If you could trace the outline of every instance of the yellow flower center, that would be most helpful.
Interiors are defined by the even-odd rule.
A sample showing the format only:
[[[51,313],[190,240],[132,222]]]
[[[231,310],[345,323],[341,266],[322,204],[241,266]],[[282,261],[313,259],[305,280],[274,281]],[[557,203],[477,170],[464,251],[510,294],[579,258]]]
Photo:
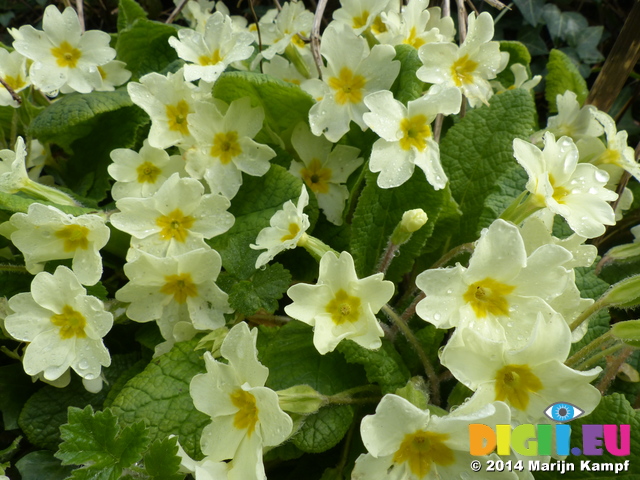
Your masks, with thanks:
[[[454,62],[451,67],[451,74],[456,86],[460,87],[464,84],[474,83],[472,73],[478,68],[478,63],[468,58],[470,57],[466,54]]]
[[[187,116],[190,112],[188,103],[184,100],[180,100],[176,105],[167,105],[165,106],[168,122],[169,130],[173,131],[177,131],[184,135],[189,135],[189,129],[187,120]]]
[[[353,19],[353,28],[356,29],[360,28],[365,26],[370,15],[368,11],[364,10],[361,14],[360,16],[354,16]]]
[[[195,218],[191,216],[185,216],[179,208],[178,208],[166,215],[159,216],[156,220],[156,225],[161,227],[160,238],[167,241],[173,239],[179,242],[185,242],[189,232],[188,231],[193,225],[195,221]]]
[[[280,240],[282,242],[292,240],[297,236],[300,231],[300,226],[296,223],[292,222],[291,224],[290,222],[288,229],[289,233],[284,235]]]
[[[452,450],[443,443],[450,435],[419,430],[413,433],[405,435],[400,447],[394,455],[393,462],[397,464],[407,462],[411,471],[417,478],[421,479],[426,477],[430,471],[432,464],[447,466],[455,463],[455,456]]]
[[[4,80],[9,87],[15,92],[16,92],[25,86],[26,84],[25,80],[24,80],[19,73],[18,75],[14,77],[8,75],[4,77]],[[4,86],[0,84],[0,88],[4,88]]]
[[[372,21],[371,30],[374,34],[379,34],[383,33],[387,31],[387,27],[385,23],[382,20],[380,16],[377,16],[373,22]]]
[[[426,139],[431,137],[432,133],[429,125],[426,116],[421,114],[408,118],[402,119],[400,126],[404,137],[400,139],[399,143],[402,149],[408,151],[413,147],[417,148],[420,152],[424,151],[426,147]]]
[[[555,185],[555,180],[553,176],[549,174],[549,182],[553,188],[553,192],[552,197],[555,201],[559,203],[563,203],[566,196],[570,195],[570,191],[564,187]]]
[[[181,304],[185,303],[188,297],[196,297],[198,294],[198,290],[189,273],[183,273],[185,274],[169,275],[165,276],[165,285],[160,290],[161,293],[172,296],[177,303]]]
[[[301,36],[297,34],[294,34],[290,42],[300,48],[304,48],[305,47],[305,43]],[[304,35],[304,32],[300,32],[301,35]]]
[[[417,37],[416,27],[411,27],[409,35],[402,43],[410,45],[417,49],[426,43],[423,39]]]
[[[88,235],[90,231],[87,227],[78,225],[68,225],[55,232],[55,236],[64,241],[64,246],[63,248],[65,252],[72,252],[78,249],[86,250],[88,247]]]
[[[331,314],[332,321],[337,325],[340,325],[346,322],[354,323],[358,321],[360,317],[360,313],[361,299],[358,297],[351,296],[342,289],[339,289],[335,294],[334,298],[326,305],[325,310]]]
[[[241,389],[236,389],[230,396],[231,401],[234,406],[238,408],[238,412],[234,416],[233,424],[235,428],[242,430],[247,430],[247,435],[250,436],[254,431],[257,423],[259,419],[258,414],[259,411],[256,404],[256,399],[252,394]]]
[[[70,305],[65,305],[62,310],[62,313],[53,315],[50,320],[54,325],[60,327],[59,335],[63,339],[68,339],[74,337],[81,338],[85,338],[86,336],[84,329],[86,325],[86,319],[81,313],[75,310]]]
[[[137,173],[137,179],[138,183],[155,183],[158,177],[162,170],[152,163],[147,161],[137,167],[136,171]]]
[[[208,55],[203,55],[198,58],[198,62],[203,66],[207,66],[214,65],[218,64],[222,59],[219,49],[216,49],[211,55],[207,56]]]
[[[78,49],[71,46],[67,41],[63,41],[58,47],[54,47],[50,50],[52,54],[56,59],[56,63],[57,63],[59,67],[63,67],[76,68],[78,61],[82,55],[82,52]]]
[[[484,280],[471,284],[463,296],[464,301],[470,304],[478,318],[485,318],[488,313],[495,315],[508,315],[508,311],[509,305],[505,297],[511,293],[516,287],[507,285],[490,278],[485,278]]]
[[[302,177],[308,187],[315,193],[327,193],[329,189],[329,182],[332,176],[332,170],[328,168],[323,168],[319,159],[314,158],[307,167],[302,169],[301,172]]]
[[[209,154],[213,157],[219,157],[222,164],[227,164],[235,157],[242,153],[242,149],[238,141],[238,134],[234,131],[223,133],[217,133],[214,137],[214,141]]]
[[[498,371],[496,375],[496,382],[495,387],[496,401],[507,401],[513,407],[520,410],[526,410],[529,402],[529,392],[533,393],[542,389],[543,385],[539,378],[532,372],[528,365],[507,365]]]
[[[347,67],[342,67],[338,76],[339,77],[330,77],[328,80],[328,84],[332,89],[336,91],[335,98],[337,103],[341,105],[348,103],[352,103],[356,104],[362,102],[363,94],[362,90],[366,83],[366,79],[360,75],[354,75],[352,71]]]
[[[107,73],[105,71],[101,66],[98,66],[97,68],[100,75],[103,80],[107,77]]]
[[[612,149],[607,148],[597,159],[597,164],[609,164],[620,165],[620,160],[622,156],[619,150]]]

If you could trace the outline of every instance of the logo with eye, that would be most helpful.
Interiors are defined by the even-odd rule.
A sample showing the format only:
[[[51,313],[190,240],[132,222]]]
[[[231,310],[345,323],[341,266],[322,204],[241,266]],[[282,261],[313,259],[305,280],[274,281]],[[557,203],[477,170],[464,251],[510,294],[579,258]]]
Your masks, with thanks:
[[[575,419],[581,416],[585,412],[576,406],[569,403],[563,402],[559,402],[551,405],[544,411],[545,415],[554,421],[564,423]]]

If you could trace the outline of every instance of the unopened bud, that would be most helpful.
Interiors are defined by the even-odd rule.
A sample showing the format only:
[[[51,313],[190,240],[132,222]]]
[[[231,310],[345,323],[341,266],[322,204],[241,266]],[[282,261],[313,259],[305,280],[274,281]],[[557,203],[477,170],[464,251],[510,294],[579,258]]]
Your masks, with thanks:
[[[621,308],[631,308],[640,304],[640,275],[636,275],[625,279],[613,285],[603,296],[601,300],[605,306],[615,306]]]
[[[633,320],[629,321],[619,322],[613,325],[611,329],[611,335],[616,338],[617,338],[627,345],[632,347],[639,348],[640,346],[640,320]]]
[[[298,385],[276,392],[278,396],[280,406],[284,411],[301,414],[311,414],[317,412],[324,403],[325,397],[310,386],[306,385]]]
[[[416,231],[426,224],[428,217],[425,211],[421,209],[414,209],[412,210],[406,211],[403,215],[401,224],[404,229],[411,233]]]

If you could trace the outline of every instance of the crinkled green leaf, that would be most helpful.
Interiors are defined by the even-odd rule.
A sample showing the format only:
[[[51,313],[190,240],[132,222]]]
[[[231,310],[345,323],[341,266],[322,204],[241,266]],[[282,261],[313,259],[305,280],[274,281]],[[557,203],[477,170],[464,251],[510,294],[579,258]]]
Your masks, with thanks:
[[[61,146],[70,154],[68,158],[59,159],[60,168],[58,173],[67,186],[78,195],[99,201],[105,198],[111,182],[106,169],[111,162],[110,154],[113,149],[134,147],[139,129],[143,128],[149,123],[149,118],[141,109],[133,105],[125,89],[121,89],[111,92],[93,92],[89,94],[71,94],[50,105],[31,124],[30,133],[42,142],[51,142]]]
[[[300,322],[294,321],[279,328],[260,327],[257,345],[260,361],[270,369],[266,385],[275,390],[282,390],[297,385],[308,385],[324,395],[333,395],[367,382],[361,369],[350,367],[345,361],[343,356],[336,352],[320,355],[312,344],[312,328]],[[348,405],[333,405],[322,408],[316,413],[308,416],[292,440],[296,447],[306,452],[319,452],[324,451],[336,445],[347,431],[353,418],[353,408]]]
[[[138,354],[112,355],[112,363],[110,367],[102,370],[107,380],[98,394],[87,392],[78,376],[73,373],[70,385],[62,389],[47,385],[41,388],[25,403],[18,420],[19,425],[31,443],[41,448],[56,450],[60,441],[59,427],[66,422],[68,407],[83,407],[90,405],[96,408],[101,408],[112,384],[120,375],[138,360]]]
[[[526,171],[517,163],[508,168],[499,178],[491,192],[486,198],[484,208],[480,216],[478,225],[479,229],[487,227],[504,212],[521,193],[526,190],[526,185],[528,178]]]
[[[463,404],[466,399],[472,396],[474,392],[463,384],[458,382],[449,395],[447,402],[449,409],[456,407]]]
[[[514,0],[515,5],[517,6],[525,20],[534,27],[539,24],[542,17],[542,9],[545,3],[545,0]]]
[[[129,27],[139,18],[146,18],[147,14],[143,8],[134,0],[120,0],[118,6],[117,28],[119,32]]]
[[[10,365],[0,366],[0,409],[4,426],[4,430],[13,430],[18,428],[18,416],[26,401],[38,387],[24,371],[21,363],[15,363]]]
[[[220,253],[224,268],[239,279],[247,279],[255,273],[255,262],[261,251],[251,249],[249,245],[255,243],[257,236],[261,229],[269,226],[269,221],[275,212],[283,208],[283,204],[291,199],[297,205],[303,183],[301,179],[294,176],[280,166],[272,165],[269,171],[263,177],[243,176],[243,184],[239,192],[233,199],[229,212],[235,216],[235,222],[232,228],[227,232],[210,240],[209,244]],[[305,210],[312,221],[317,217],[317,204],[312,196],[309,207]]]
[[[531,62],[531,55],[526,47],[523,43],[516,41],[500,41],[500,51],[509,53],[509,60],[507,65],[503,71],[498,74],[496,78],[504,87],[508,87],[514,84],[515,78],[510,67],[515,64],[521,64],[526,67],[529,77],[531,74],[529,66]]]
[[[591,267],[580,267],[575,269],[576,280],[576,284],[583,298],[588,298],[597,299],[608,289],[609,284],[595,275],[595,266],[599,260],[599,256]],[[610,315],[606,309],[600,311],[589,319],[589,326],[584,338],[572,345],[572,352],[576,352],[581,348],[609,330]]]
[[[151,480],[181,480],[185,476],[177,473],[180,464],[180,458],[177,454],[178,451],[177,438],[175,437],[158,440],[151,444],[144,456],[144,463],[145,469]]]
[[[383,339],[381,348],[374,350],[365,349],[354,342],[349,340],[340,342],[337,348],[339,352],[343,354],[349,363],[356,363],[363,366],[367,375],[368,382],[380,384],[383,394],[392,393],[405,385],[410,376],[409,371],[400,355],[389,341]]]
[[[311,96],[297,86],[268,75],[251,72],[226,72],[221,75],[213,87],[213,95],[218,98],[228,103],[240,98],[249,97],[253,106],[261,105],[265,113],[265,125],[283,138],[288,137],[297,123],[308,120],[308,113],[314,102]]]
[[[578,102],[582,105],[586,99],[588,92],[586,82],[571,59],[567,55],[556,49],[552,49],[549,55],[549,60],[547,64],[548,74],[546,78],[546,83],[545,96],[549,106],[549,113],[557,113],[556,95],[564,94],[565,91],[570,90],[576,93]]]
[[[623,395],[618,393],[603,397],[600,403],[591,414],[578,418],[570,423],[572,431],[571,440],[571,447],[583,448],[581,430],[583,425],[590,425],[605,424],[612,425],[629,424],[631,431],[631,457],[623,457],[615,456],[607,452],[606,448],[602,445],[603,454],[598,456],[570,455],[564,460],[575,465],[574,471],[567,471],[562,475],[562,479],[577,480],[614,478],[632,479],[640,474],[640,463],[634,461],[637,453],[640,449],[640,417]],[[616,475],[614,472],[598,471],[591,472],[580,468],[581,461],[589,460],[593,463],[622,463],[626,460],[630,460],[629,469]],[[554,480],[558,478],[557,473],[542,473],[536,472],[536,480]],[[580,407],[579,399],[572,399]]]
[[[411,239],[400,247],[399,254],[393,259],[385,277],[392,281],[396,281],[412,268],[414,260],[419,254],[432,233],[445,197],[444,190],[435,191],[427,181],[422,171],[417,168],[411,178],[399,187],[388,189],[380,189],[376,183],[377,174],[366,172],[366,185],[361,194],[353,217],[351,243],[351,252],[359,276],[363,277],[373,274],[382,255],[387,247],[390,235],[401,220],[404,212],[412,209],[421,208],[427,213],[429,220],[426,225],[412,235]]]
[[[269,313],[274,313],[278,307],[278,301],[286,291],[291,282],[291,274],[281,265],[277,263],[271,265],[267,265],[265,269],[257,269],[250,280],[241,281],[234,284],[229,294],[229,302],[232,308],[237,311],[246,316],[252,315],[262,309]]]
[[[121,424],[130,425],[142,420],[148,425],[150,440],[155,441],[173,434],[178,436],[180,444],[190,456],[196,457],[199,451],[199,442],[202,429],[210,421],[210,417],[196,410],[189,392],[189,385],[193,376],[204,371],[204,363],[201,357],[202,353],[193,350],[199,341],[195,339],[190,341],[177,343],[169,352],[154,359],[143,372],[130,379],[112,403],[111,408],[118,417]]]
[[[447,185],[444,190],[445,197],[443,202],[443,206],[436,220],[433,233],[426,243],[422,251],[424,255],[419,259],[420,265],[425,266],[417,271],[421,271],[430,266],[451,248],[450,242],[453,237],[457,235],[462,214],[455,200],[453,199],[449,185]]]
[[[484,106],[468,111],[465,117],[457,124],[450,128],[440,144],[442,162],[449,178],[453,196],[463,213],[458,241],[453,243],[451,247],[478,239],[479,231],[479,218],[483,208],[483,203],[505,170],[511,168],[516,162],[513,153],[513,142],[515,138],[527,139],[537,126],[535,105],[530,93],[519,88],[491,97],[489,107]]]
[[[151,72],[161,72],[177,59],[177,53],[168,43],[169,37],[176,36],[176,27],[162,23],[152,21],[139,17],[130,26],[119,32],[115,48],[117,53],[116,59],[126,63],[126,68],[132,72],[132,80],[137,80],[144,75]]]
[[[74,471],[72,478],[76,479],[85,478],[118,479],[123,469],[129,467],[142,458],[142,454],[149,442],[147,431],[143,421],[120,429],[116,417],[110,410],[94,412],[90,405],[83,410],[73,407],[69,407],[69,419],[68,423],[60,427],[62,442],[55,456],[62,460],[63,465],[82,465],[82,467]]]
[[[65,480],[72,474],[74,467],[61,465],[61,461],[55,457],[51,451],[45,450],[41,450],[31,452],[21,458],[16,463],[16,467],[20,473],[22,480]]]
[[[400,61],[401,67],[398,76],[390,89],[394,94],[394,98],[405,104],[410,101],[419,98],[422,94],[425,84],[417,78],[416,71],[423,65],[416,50],[412,45],[401,44],[395,46],[396,54],[394,60]]]

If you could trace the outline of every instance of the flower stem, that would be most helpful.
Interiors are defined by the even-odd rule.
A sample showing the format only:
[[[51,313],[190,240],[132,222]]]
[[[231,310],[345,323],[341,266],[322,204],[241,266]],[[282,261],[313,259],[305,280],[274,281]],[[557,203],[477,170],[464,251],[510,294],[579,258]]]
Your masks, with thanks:
[[[398,328],[402,332],[417,354],[422,364],[430,384],[430,389],[431,403],[439,406],[440,402],[439,379],[431,363],[419,342],[417,338],[409,327],[405,320],[398,316],[394,310],[388,305],[385,305],[381,308],[388,317]]]
[[[13,265],[3,264],[5,265],[0,264],[0,272],[4,272],[17,273],[27,274],[28,272],[25,266],[23,265]]]
[[[607,358],[607,363],[604,374],[600,382],[595,386],[603,395],[614,380],[621,366],[633,352],[634,348],[626,346],[628,347],[623,348],[621,352],[612,359]]]
[[[337,404],[352,404],[371,403],[375,403],[379,401],[381,397],[377,394],[380,392],[378,387],[374,385],[364,385],[349,389],[331,396],[326,396],[322,405]],[[354,396],[360,393],[367,393],[374,394],[373,396],[361,397],[356,397]]]
[[[611,330],[598,337],[585,346],[579,350],[565,361],[565,365],[566,365],[572,368],[581,362],[586,359],[593,353],[604,345],[612,340]]]
[[[582,312],[582,314],[577,317],[569,326],[572,332],[582,324],[582,323],[590,318],[594,314],[606,306],[601,297],[600,299],[595,302]]]
[[[615,353],[626,346],[622,343],[617,343],[612,346],[603,350],[599,353],[591,357],[578,366],[580,370],[584,370],[594,365],[599,361],[604,358]]]
[[[475,248],[475,244],[472,242],[468,243],[462,244],[450,250],[445,254],[436,262],[432,265],[431,269],[441,268],[447,265],[451,260],[460,255],[464,253],[472,253]]]

